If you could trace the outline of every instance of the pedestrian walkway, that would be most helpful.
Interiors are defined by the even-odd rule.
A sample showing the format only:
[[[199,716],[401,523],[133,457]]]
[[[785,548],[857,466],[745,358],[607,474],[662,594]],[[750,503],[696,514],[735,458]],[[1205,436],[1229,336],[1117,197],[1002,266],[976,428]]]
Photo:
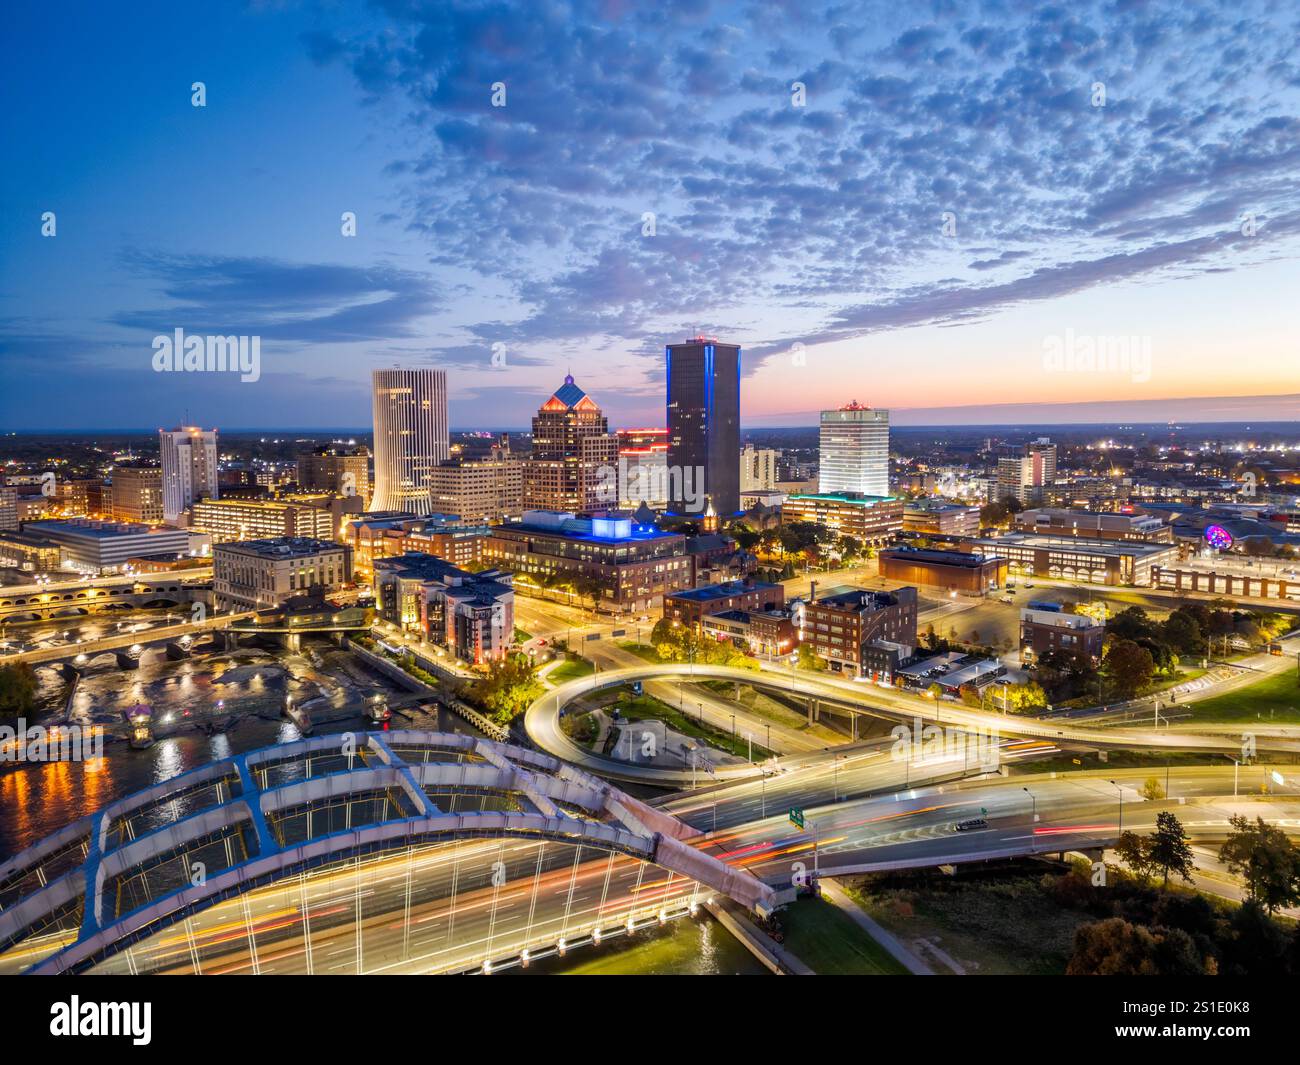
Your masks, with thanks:
[[[832,879],[823,877],[819,881],[823,897],[834,905],[858,925],[913,975],[936,975],[929,965],[871,917]]]

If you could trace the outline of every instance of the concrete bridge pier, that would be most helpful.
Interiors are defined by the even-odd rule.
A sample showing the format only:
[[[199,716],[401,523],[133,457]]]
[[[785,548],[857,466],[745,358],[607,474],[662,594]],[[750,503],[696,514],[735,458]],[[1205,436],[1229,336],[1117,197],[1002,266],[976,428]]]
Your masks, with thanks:
[[[222,651],[229,652],[236,650],[239,645],[239,633],[229,629],[218,630],[214,633],[214,637],[219,643]]]
[[[285,651],[293,653],[300,651],[301,638],[301,634],[296,632],[281,633],[279,639],[280,645]]]
[[[58,669],[65,680],[75,683],[82,677],[82,670],[70,662],[63,662],[58,664]]]
[[[192,657],[192,652],[191,647],[188,643],[184,643],[180,641],[171,641],[166,644],[165,648],[165,652],[167,659],[175,661],[183,660]]]
[[[131,654],[128,650],[119,650],[113,652],[116,663],[119,669],[126,670],[136,670],[140,668],[140,656]]]

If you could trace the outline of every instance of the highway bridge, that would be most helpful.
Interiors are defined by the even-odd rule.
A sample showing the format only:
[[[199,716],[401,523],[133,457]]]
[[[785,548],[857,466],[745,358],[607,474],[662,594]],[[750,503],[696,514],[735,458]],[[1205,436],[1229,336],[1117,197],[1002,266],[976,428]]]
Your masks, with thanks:
[[[459,734],[398,731],[332,736],[276,746],[214,763],[108,805],[0,866],[0,973],[438,973],[495,971],[672,919],[723,893],[761,911],[787,899],[790,887],[811,878],[1080,852],[1097,861],[1125,829],[1149,832],[1161,810],[1175,811],[1195,843],[1209,846],[1225,838],[1232,815],[1261,816],[1293,835],[1300,833],[1300,774],[1290,765],[1122,769],[932,781],[955,756],[943,750],[914,762],[879,744],[802,761],[756,780],[725,782],[649,806],[546,755]],[[1168,791],[1151,799],[1147,782],[1155,774]],[[983,819],[976,831],[955,832],[958,822]],[[796,828],[787,814],[798,807],[806,823]]]
[[[720,893],[763,913],[777,904],[773,888],[689,844],[700,831],[544,754],[450,732],[396,731],[337,735],[279,745],[211,763],[106,806],[0,866],[0,972],[450,972],[508,964],[666,919]]]
[[[1082,722],[986,712],[885,687],[838,679],[821,673],[802,673],[765,663],[760,671],[733,667],[678,663],[648,664],[601,672],[566,682],[536,699],[523,716],[529,738],[548,753],[614,779],[683,787],[699,779],[692,769],[628,763],[597,754],[578,745],[565,734],[560,724],[562,709],[580,696],[612,687],[670,677],[690,681],[723,680],[745,685],[768,686],[809,699],[811,715],[818,700],[833,700],[837,712],[856,704],[860,713],[967,730],[974,733],[1083,744],[1100,749],[1185,750],[1240,754],[1242,731],[1196,733],[1157,728],[1101,727]],[[1257,750],[1300,754],[1300,737],[1262,732],[1254,738]],[[717,779],[758,778],[764,770],[758,764],[717,767]]]

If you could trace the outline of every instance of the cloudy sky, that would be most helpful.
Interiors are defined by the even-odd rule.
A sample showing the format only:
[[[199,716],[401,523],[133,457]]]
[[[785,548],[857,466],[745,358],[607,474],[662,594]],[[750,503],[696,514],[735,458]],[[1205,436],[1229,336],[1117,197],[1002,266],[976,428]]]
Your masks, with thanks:
[[[520,427],[569,369],[619,424],[663,424],[663,344],[703,332],[744,346],[743,418],[750,426],[807,424],[817,409],[854,399],[895,410],[897,423],[1300,418],[1300,7],[1267,3],[1021,3],[605,2],[130,4],[17,0],[8,11],[0,119],[8,164],[0,175],[0,429],[149,427],[186,420],[225,428],[366,426],[369,369],[400,364],[447,368],[454,427]],[[175,331],[261,337],[261,379],[152,371],[153,337]],[[342,233],[344,212],[356,215],[356,236]]]

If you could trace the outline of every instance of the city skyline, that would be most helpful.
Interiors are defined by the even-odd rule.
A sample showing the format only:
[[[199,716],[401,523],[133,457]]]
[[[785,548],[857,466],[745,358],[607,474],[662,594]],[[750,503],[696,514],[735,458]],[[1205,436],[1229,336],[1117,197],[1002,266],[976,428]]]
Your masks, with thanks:
[[[644,424],[662,392],[662,346],[704,331],[745,347],[745,426],[808,424],[850,392],[903,425],[1287,419],[1300,412],[1300,364],[1290,351],[1295,315],[1275,294],[1296,288],[1300,198],[1295,185],[1297,82],[1287,28],[1270,24],[1267,4],[1186,13],[1092,5],[1068,12],[973,5],[942,21],[882,6],[860,21],[828,8],[815,34],[738,4],[613,18],[583,4],[526,14],[503,4],[487,10],[255,9],[242,12],[160,11],[143,31],[96,11],[78,12],[49,54],[43,7],[19,7],[14,32],[33,43],[7,71],[34,106],[9,109],[10,141],[29,164],[6,173],[0,350],[9,380],[0,429],[111,428],[187,420],[239,428],[333,426],[365,424],[367,373],[394,364],[446,369],[459,381],[456,428],[526,426],[534,397],[571,366],[601,399],[613,425]],[[155,373],[150,344],[173,332],[261,339],[257,375]],[[240,63],[195,63],[183,44],[196,38]],[[152,70],[148,80],[115,77],[118,66]],[[17,401],[57,393],[58,404]]]

